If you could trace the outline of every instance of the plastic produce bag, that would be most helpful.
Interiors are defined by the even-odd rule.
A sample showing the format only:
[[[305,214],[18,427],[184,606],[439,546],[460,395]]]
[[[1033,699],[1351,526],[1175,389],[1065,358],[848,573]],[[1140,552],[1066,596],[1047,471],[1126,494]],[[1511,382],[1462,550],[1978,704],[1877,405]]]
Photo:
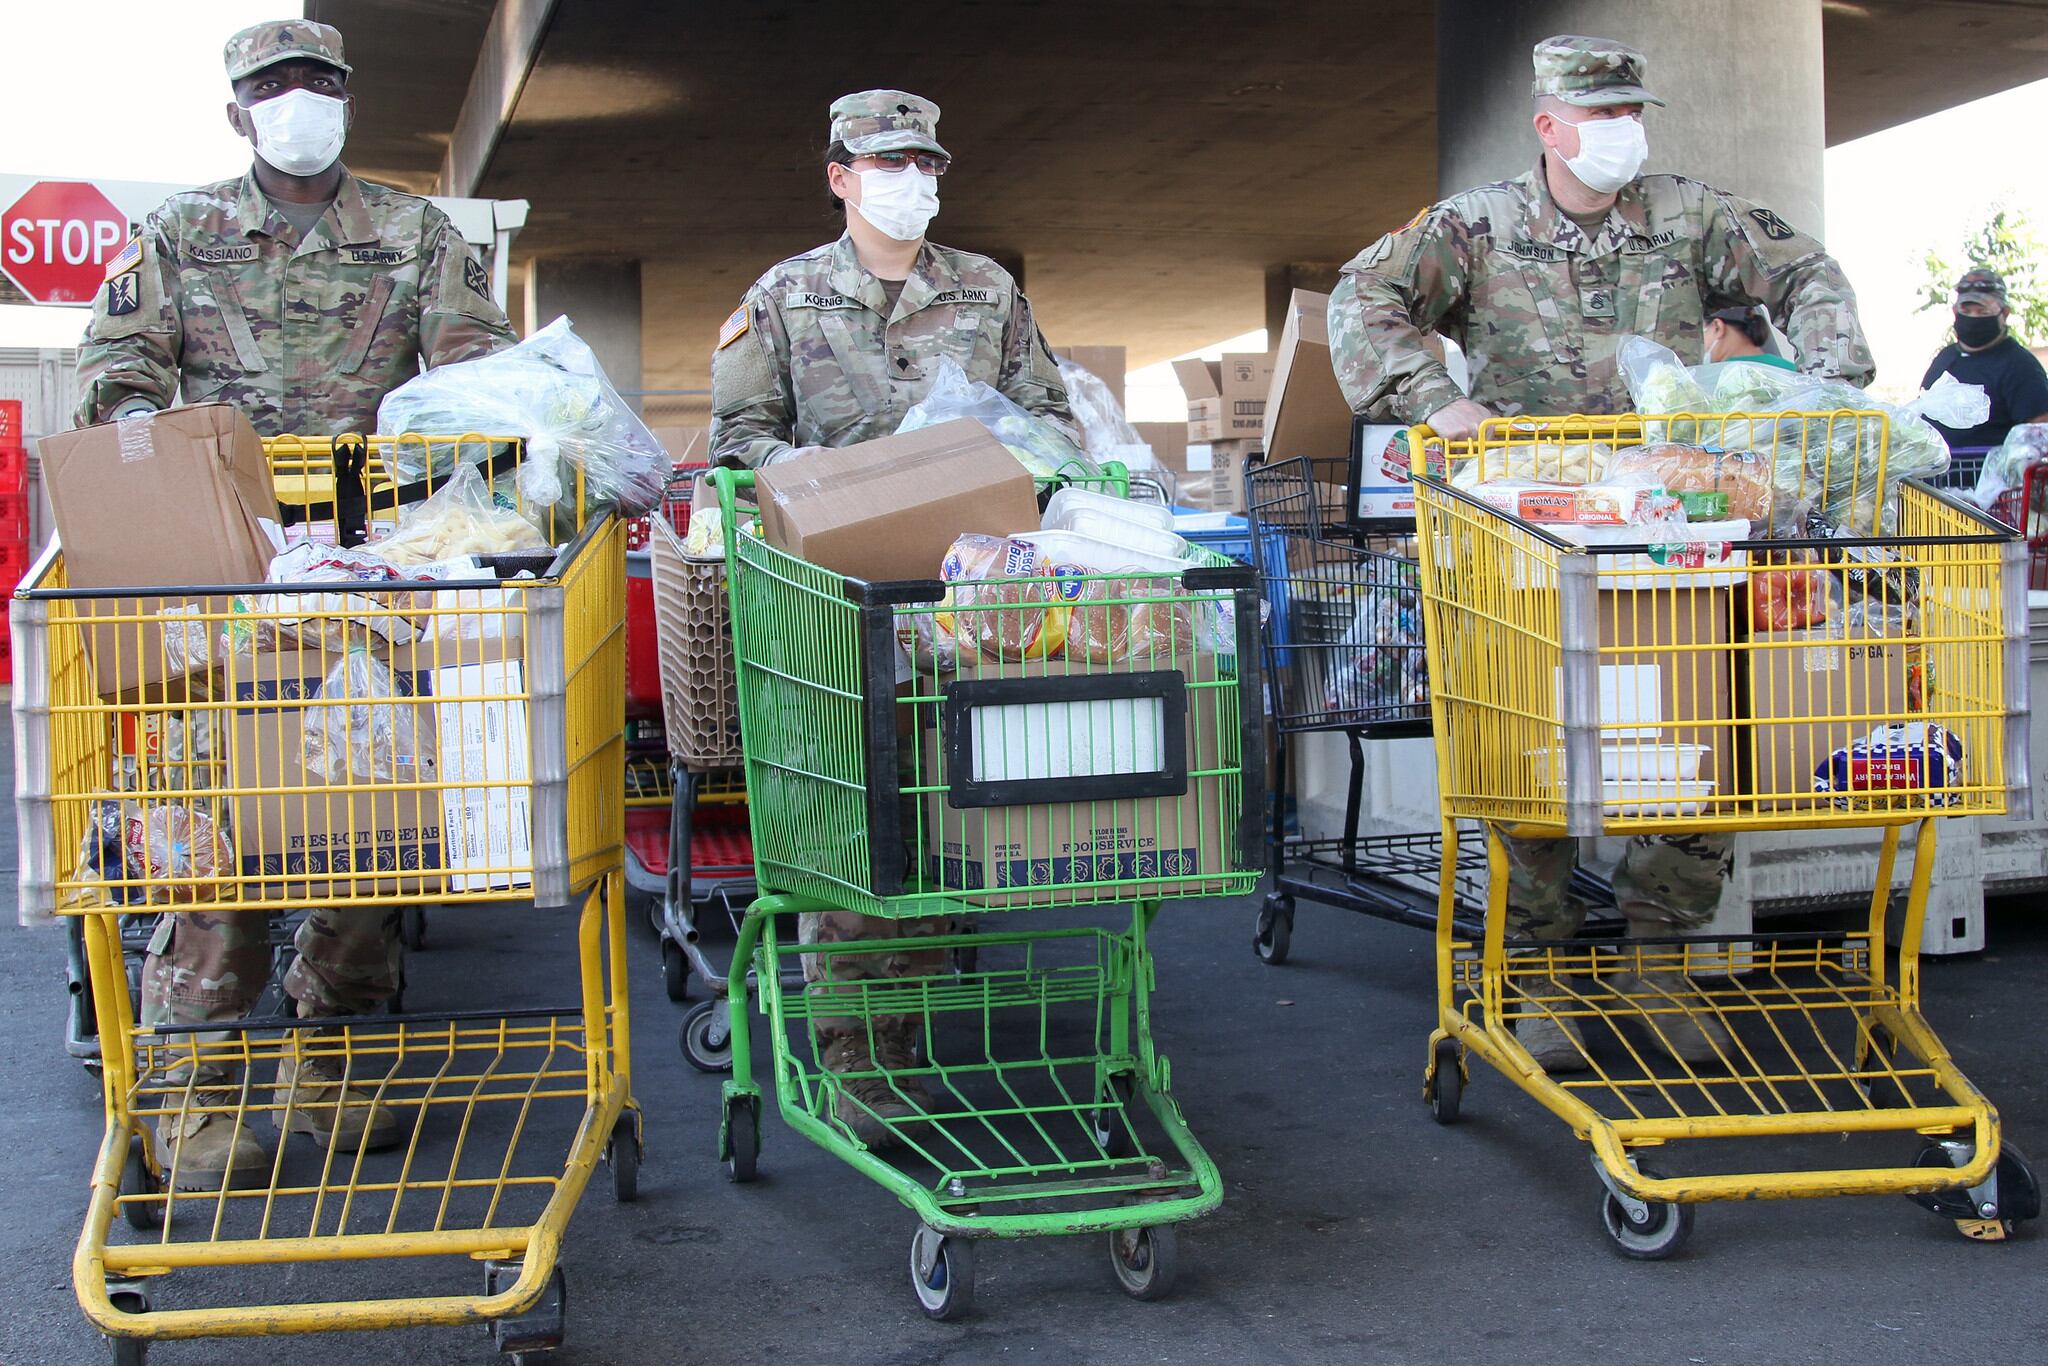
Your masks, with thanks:
[[[1104,381],[1085,368],[1063,358],[1058,360],[1058,369],[1067,390],[1069,406],[1081,431],[1083,449],[1098,462],[1119,461],[1132,471],[1151,471],[1163,469],[1150,447],[1128,421],[1122,406]]]
[[[947,356],[936,361],[934,381],[923,400],[909,409],[897,430],[906,433],[965,417],[981,422],[1036,478],[1050,478],[1060,474],[1099,477],[1101,468],[1054,423],[1033,415],[986,383],[968,380],[959,364]]]
[[[438,367],[392,390],[378,407],[379,433],[518,435],[527,441],[518,479],[522,499],[535,507],[550,507],[574,494],[576,471],[585,477],[586,506],[612,504],[629,517],[657,506],[673,465],[666,451],[606,378],[594,355],[563,316],[513,347],[475,359]],[[397,455],[399,478],[412,482],[427,475],[420,448],[407,442]]]
[[[391,536],[367,548],[397,566],[418,566],[470,555],[493,554],[547,547],[547,538],[530,520],[492,496],[476,466],[462,466],[430,498],[408,510]]]
[[[1992,511],[2002,495],[2024,486],[2026,467],[2048,458],[2048,424],[2019,424],[2012,428],[2001,445],[1986,454],[1975,486],[1969,497],[1981,508]]]
[[[363,649],[349,649],[324,679],[316,700],[305,708],[302,732],[302,766],[309,779],[334,783],[414,781],[419,771],[413,721],[414,703],[406,699],[390,669]]]

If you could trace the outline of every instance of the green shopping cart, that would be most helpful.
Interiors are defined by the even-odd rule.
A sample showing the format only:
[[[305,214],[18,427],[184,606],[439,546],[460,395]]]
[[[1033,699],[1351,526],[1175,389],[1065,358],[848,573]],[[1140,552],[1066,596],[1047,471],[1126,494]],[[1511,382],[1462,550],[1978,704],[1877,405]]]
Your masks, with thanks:
[[[753,992],[768,1023],[777,1105],[786,1124],[892,1192],[918,1216],[909,1262],[917,1303],[933,1319],[958,1318],[972,1305],[975,1238],[1108,1233],[1117,1282],[1140,1300],[1166,1294],[1178,1259],[1174,1226],[1220,1204],[1221,1177],[1183,1119],[1150,1028],[1155,971],[1147,936],[1165,899],[1247,894],[1260,876],[1263,727],[1256,582],[1251,570],[1200,550],[1181,572],[1036,576],[965,584],[860,582],[795,558],[758,538],[736,510],[751,473],[719,470],[712,476],[724,511],[740,712],[758,886],[731,963],[732,1073],[724,1088],[719,1154],[736,1182],[754,1178],[762,1128],[745,999]],[[898,920],[1127,904],[1109,925],[1044,924],[904,939],[803,943],[793,917],[833,909]],[[825,1014],[870,1033],[866,1071],[826,1068],[813,1023]],[[952,959],[946,971],[881,976],[859,961],[912,946]],[[915,1046],[876,1062],[875,1021],[914,1019]],[[848,1107],[896,1141],[883,1153],[857,1137]],[[784,968],[807,966],[812,990],[783,986]]]

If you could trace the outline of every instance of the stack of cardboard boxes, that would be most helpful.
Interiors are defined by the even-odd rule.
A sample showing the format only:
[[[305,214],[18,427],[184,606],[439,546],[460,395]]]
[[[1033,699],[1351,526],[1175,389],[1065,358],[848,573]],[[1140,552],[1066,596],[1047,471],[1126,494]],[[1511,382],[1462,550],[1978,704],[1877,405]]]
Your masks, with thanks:
[[[1187,440],[1191,470],[1198,460],[1205,460],[1210,472],[1209,504],[1214,509],[1241,512],[1245,506],[1244,473],[1257,462],[1265,447],[1267,401],[1274,370],[1273,357],[1246,353],[1226,354],[1216,361],[1184,360],[1172,363],[1188,402]]]

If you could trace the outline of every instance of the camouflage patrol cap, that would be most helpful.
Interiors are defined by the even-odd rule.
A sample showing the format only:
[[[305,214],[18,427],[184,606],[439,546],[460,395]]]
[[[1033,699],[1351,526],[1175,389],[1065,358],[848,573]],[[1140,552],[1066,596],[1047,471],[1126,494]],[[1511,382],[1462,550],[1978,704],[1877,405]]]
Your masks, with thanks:
[[[900,90],[877,89],[842,96],[830,106],[830,138],[855,155],[870,155],[879,152],[922,149],[950,156],[936,138],[935,129],[941,112],[937,104]]]
[[[224,59],[228,77],[231,83],[281,61],[299,58],[319,61],[348,73],[353,70],[344,59],[343,41],[339,31],[328,25],[302,19],[268,21],[249,26],[233,35],[224,46]]]
[[[1647,61],[1641,52],[1611,39],[1574,35],[1556,35],[1536,43],[1533,50],[1534,96],[1549,95],[1581,108],[1629,104],[1665,105],[1664,101],[1649,93],[1642,84]]]
[[[1957,283],[1954,291],[1957,304],[1972,298],[1994,303],[2001,308],[2007,307],[2006,284],[1998,272],[1984,268],[1975,268],[1964,273]]]

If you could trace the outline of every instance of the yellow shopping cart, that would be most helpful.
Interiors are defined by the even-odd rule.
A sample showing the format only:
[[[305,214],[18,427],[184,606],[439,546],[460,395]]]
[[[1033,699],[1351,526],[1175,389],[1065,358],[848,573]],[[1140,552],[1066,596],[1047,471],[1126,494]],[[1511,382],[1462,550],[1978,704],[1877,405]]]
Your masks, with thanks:
[[[25,916],[82,918],[102,1052],[106,1125],[72,1273],[80,1305],[125,1362],[140,1361],[150,1339],[480,1323],[508,1353],[560,1342],[564,1291],[559,1254],[569,1217],[602,1156],[620,1200],[634,1197],[640,1148],[638,1112],[630,1096],[622,871],[624,537],[617,517],[574,515],[534,510],[556,532],[533,577],[437,582],[212,584],[165,590],[73,589],[54,546],[14,594],[20,879]],[[122,960],[120,918],[135,911],[259,915],[295,907],[397,908],[421,902],[576,907],[576,1001],[563,1006],[329,1020],[249,1019],[229,1027],[140,1026]],[[398,1122],[397,1147],[373,1154],[309,1136],[274,1073],[319,1063]],[[385,1298],[222,1303],[208,1271],[386,1260],[395,1262]],[[377,468],[396,468],[408,438],[266,441],[285,507],[320,507],[287,529],[292,538],[332,540],[361,467],[295,498],[286,486],[321,467],[316,448],[367,450]],[[226,1116],[281,1140],[261,1162],[206,1183],[181,1166],[176,1134],[203,1115]],[[418,481],[426,493],[451,469],[517,443],[441,437]],[[455,1293],[442,1265],[482,1262],[479,1293]]]
[[[1424,1093],[1441,1123],[1458,1117],[1469,1052],[1480,1056],[1560,1118],[1592,1148],[1604,1225],[1620,1252],[1645,1259],[1671,1255],[1690,1230],[1694,1201],[1891,1193],[1911,1196],[1986,1240],[2039,1213],[2036,1177],[2001,1136],[1997,1111],[1960,1072],[1920,1012],[1918,949],[1940,818],[2028,811],[2026,546],[1985,514],[1923,484],[1885,482],[1888,425],[1879,413],[1495,419],[1467,444],[1414,430],[1418,544],[1446,865],[1437,934],[1439,1023],[1431,1038]],[[1884,837],[1867,923],[1839,937],[1775,933],[1626,939],[1616,944],[1510,938],[1506,838],[1561,838],[1876,826]],[[1672,487],[1703,498],[1684,533],[1625,526],[1593,530],[1546,520],[1579,494],[1540,485],[1578,479],[1647,440],[1671,461]],[[1901,1164],[1844,1168],[1833,1144],[1806,1169],[1663,1176],[1638,1161],[1643,1151],[1686,1141],[1917,1134],[1924,1146]],[[1460,820],[1484,822],[1490,877],[1485,935],[1477,942],[1455,930],[1451,900]],[[1537,1024],[1577,1045],[1575,1068],[1546,1070],[1516,1036]],[[1894,864],[1909,829],[1913,864],[1896,943],[1887,937]]]

